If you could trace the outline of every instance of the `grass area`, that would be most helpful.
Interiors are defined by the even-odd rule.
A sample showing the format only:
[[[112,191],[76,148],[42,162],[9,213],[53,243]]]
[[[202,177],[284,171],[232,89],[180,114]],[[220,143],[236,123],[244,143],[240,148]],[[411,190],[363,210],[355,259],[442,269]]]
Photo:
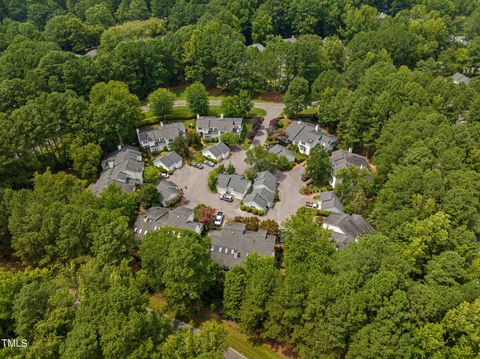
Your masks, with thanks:
[[[318,115],[318,107],[311,107],[306,109],[299,114],[302,116],[309,116]]]
[[[175,106],[173,110],[172,114],[167,117],[164,122],[167,123],[172,122],[194,120],[195,116],[190,110],[187,106]],[[158,124],[160,120],[155,116],[152,111],[144,112],[144,120],[141,122],[140,126],[154,125]],[[255,116],[260,116],[264,117],[266,115],[266,111],[262,109],[257,108],[253,108],[251,112],[247,116],[247,118],[251,118]],[[220,106],[209,106],[209,115],[218,117],[222,114],[222,110]],[[189,127],[186,123],[185,125]]]
[[[194,326],[198,327],[204,322],[211,319],[221,320],[222,323],[227,332],[226,338],[227,346],[231,347],[249,359],[277,359],[282,358],[268,346],[268,345],[258,341],[242,332],[237,324],[233,322],[220,319],[217,313],[207,310],[203,310],[194,317],[193,322]]]
[[[166,304],[166,301],[164,297],[159,293],[155,293],[157,294],[154,294],[149,297],[149,301],[148,308],[152,310],[160,310],[164,308]]]
[[[230,321],[222,320],[217,313],[207,309],[201,311],[195,316],[190,324],[198,328],[203,323],[211,319],[221,321],[227,333],[226,338],[227,346],[231,347],[249,359],[280,359],[281,357],[266,344],[259,341],[252,337],[250,337],[242,332],[237,324]],[[149,296],[149,301],[148,308],[152,310],[160,310],[164,309],[166,305],[166,301],[162,294],[157,293]]]
[[[247,335],[243,334],[235,323],[225,322],[224,320],[224,326],[227,330],[227,334],[226,341],[228,346],[231,347],[239,352],[249,359],[277,359],[282,358],[272,350],[267,344],[257,343],[250,339]]]
[[[224,93],[222,90],[213,88],[214,89],[207,89],[209,95],[209,99],[212,100],[221,100],[231,95],[232,94]],[[176,96],[176,100],[186,100],[185,90],[187,85],[183,84],[178,86],[169,88],[175,95]]]
[[[256,116],[265,117],[266,115],[266,110],[258,108],[253,108],[247,116],[249,118]]]

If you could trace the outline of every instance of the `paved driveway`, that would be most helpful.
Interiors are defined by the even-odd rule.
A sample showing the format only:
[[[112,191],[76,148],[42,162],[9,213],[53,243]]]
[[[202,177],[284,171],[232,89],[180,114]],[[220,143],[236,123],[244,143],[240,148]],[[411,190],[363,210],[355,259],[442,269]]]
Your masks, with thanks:
[[[301,178],[304,172],[304,167],[300,165],[296,165],[291,171],[283,173],[277,173],[277,177],[279,177],[279,185],[278,189],[280,201],[275,203],[274,207],[270,209],[264,217],[275,220],[280,224],[286,219],[296,212],[300,208],[304,206],[308,197],[300,194],[299,191],[303,184]]]
[[[208,188],[208,175],[212,168],[205,166],[202,170],[186,165],[175,172],[170,178],[175,183],[184,190],[184,204],[188,207],[193,208],[200,203],[213,207],[218,211],[222,211],[228,217],[251,215],[240,210],[240,200],[236,199],[231,203],[220,200],[218,193],[212,193]],[[272,219],[276,221],[280,224],[286,219],[296,212],[298,208],[304,206],[309,197],[299,194],[299,190],[303,184],[301,177],[304,172],[304,168],[299,165],[288,172],[276,174],[279,178],[279,193],[280,201],[263,216],[262,219]],[[229,161],[237,167],[237,173],[242,174],[242,170],[248,168],[248,164],[242,163],[244,156],[244,151],[239,151],[233,153],[230,159],[224,162],[226,165]]]
[[[212,168],[206,166],[201,170],[186,165],[178,171],[177,169],[170,179],[183,189],[185,199],[184,204],[191,208],[201,203],[215,208],[219,211],[224,212],[225,216],[229,217],[251,215],[244,212],[239,209],[240,201],[236,199],[231,203],[220,200],[219,194],[210,192],[208,188],[208,175]],[[303,166],[298,165],[287,173],[280,173],[276,175],[279,177],[279,193],[280,201],[261,218],[266,219],[273,219],[280,224],[304,205],[308,197],[299,194],[299,190],[303,184],[301,177],[304,172]],[[279,117],[285,107],[282,103],[254,102],[254,107],[264,109],[266,112],[265,120],[253,141],[252,145],[263,144],[267,137],[266,128],[272,118]],[[242,174],[250,167],[245,162],[245,152],[238,147],[231,150],[232,154],[229,159],[223,162],[226,166],[230,163],[234,165],[238,174]],[[210,106],[221,106],[221,100],[209,100]],[[175,106],[186,106],[186,100],[175,101]]]
[[[192,208],[199,204],[204,204],[215,208],[219,211],[223,211],[226,217],[232,217],[241,215],[244,213],[239,209],[240,201],[236,199],[231,203],[220,200],[218,193],[212,193],[208,187],[208,175],[212,168],[205,165],[203,169],[199,169],[186,165],[176,171],[169,178],[180,187],[184,192],[184,203],[187,207]]]

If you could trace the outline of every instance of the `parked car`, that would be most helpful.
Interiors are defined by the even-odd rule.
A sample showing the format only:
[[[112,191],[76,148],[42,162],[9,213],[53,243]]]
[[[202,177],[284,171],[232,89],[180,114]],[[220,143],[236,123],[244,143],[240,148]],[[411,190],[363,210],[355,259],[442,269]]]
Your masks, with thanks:
[[[314,202],[306,201],[306,205],[305,206],[309,208],[319,209],[320,207],[318,202]]]
[[[220,197],[220,199],[225,201],[228,202],[233,202],[234,200],[234,196],[230,194],[222,194]]]
[[[214,164],[213,162],[209,160],[205,160],[204,163],[205,164],[211,167],[214,167],[215,166],[215,162]]]
[[[192,163],[192,166],[198,169],[203,169],[204,167],[202,164],[198,163]]]
[[[169,178],[169,174],[167,173],[161,173],[160,177],[163,178]]]
[[[224,216],[223,212],[218,212],[216,216],[214,221],[214,225],[219,226],[221,226],[223,222],[224,218]]]

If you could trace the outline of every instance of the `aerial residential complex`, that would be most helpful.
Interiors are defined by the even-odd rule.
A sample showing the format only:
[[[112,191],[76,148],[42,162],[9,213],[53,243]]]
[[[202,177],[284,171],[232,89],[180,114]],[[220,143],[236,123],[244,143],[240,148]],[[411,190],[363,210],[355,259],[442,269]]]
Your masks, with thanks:
[[[103,160],[101,164],[102,172],[97,181],[89,187],[94,194],[99,194],[111,184],[116,184],[125,192],[133,192],[137,187],[143,183],[144,160],[141,153],[137,148],[128,146],[119,146],[118,150],[107,155]]]

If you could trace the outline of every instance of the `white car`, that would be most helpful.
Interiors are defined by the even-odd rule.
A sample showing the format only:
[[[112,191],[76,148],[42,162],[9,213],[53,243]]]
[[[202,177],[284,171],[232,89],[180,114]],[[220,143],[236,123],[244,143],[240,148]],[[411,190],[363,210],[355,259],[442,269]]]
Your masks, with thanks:
[[[214,221],[214,225],[219,226],[221,226],[223,222],[224,218],[224,216],[223,212],[218,212],[216,216]]]

